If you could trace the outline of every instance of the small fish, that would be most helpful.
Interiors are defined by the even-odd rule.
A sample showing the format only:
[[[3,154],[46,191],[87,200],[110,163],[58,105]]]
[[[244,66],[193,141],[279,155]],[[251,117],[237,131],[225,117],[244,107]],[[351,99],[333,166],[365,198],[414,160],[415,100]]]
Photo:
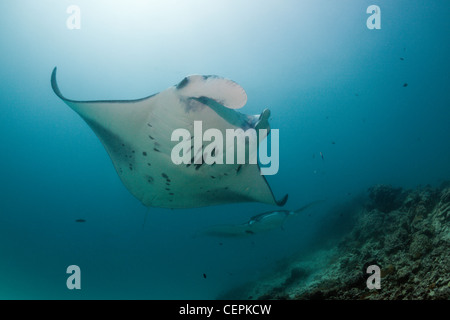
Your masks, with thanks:
[[[86,220],[84,219],[78,219],[74,221],[80,223],[86,222]]]
[[[404,61],[404,58],[402,57],[399,58],[401,59],[399,60]]]
[[[403,87],[407,87],[408,85],[408,83],[404,83],[403,86]]]
[[[324,160],[324,157],[322,152],[320,152],[320,157],[321,155],[322,160]]]
[[[206,280],[207,277],[205,273],[203,273],[203,278],[205,278]]]

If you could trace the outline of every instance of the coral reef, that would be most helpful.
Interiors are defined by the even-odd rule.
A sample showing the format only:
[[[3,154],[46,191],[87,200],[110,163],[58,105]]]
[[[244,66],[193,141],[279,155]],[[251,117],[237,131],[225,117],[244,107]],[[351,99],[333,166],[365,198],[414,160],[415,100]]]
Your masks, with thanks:
[[[377,209],[382,212],[388,212],[392,211],[396,209],[401,205],[401,201],[400,196],[402,192],[402,188],[394,188],[389,185],[384,185],[380,184],[369,188],[369,197],[372,201],[371,206]]]
[[[450,187],[432,188],[428,186],[415,190],[405,190],[384,185],[378,185],[369,189],[370,201],[359,214],[352,230],[348,233],[333,247],[315,253],[308,260],[294,261],[282,275],[277,275],[277,279],[261,279],[246,295],[259,299],[450,299]],[[366,282],[370,274],[366,273],[368,265],[379,265],[381,272],[381,289],[368,289]]]

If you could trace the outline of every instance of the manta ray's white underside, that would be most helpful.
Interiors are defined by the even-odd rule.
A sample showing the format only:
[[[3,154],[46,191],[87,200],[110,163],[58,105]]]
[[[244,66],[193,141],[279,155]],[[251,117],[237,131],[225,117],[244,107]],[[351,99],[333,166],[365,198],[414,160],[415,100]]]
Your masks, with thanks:
[[[219,129],[225,137],[225,129],[250,128],[269,129],[268,119],[269,113],[267,109],[259,116],[246,115],[233,110],[246,104],[247,97],[244,90],[235,82],[215,76],[191,76],[184,79],[177,85],[154,95],[142,99],[125,101],[76,101],[65,98],[56,84],[56,67],[52,74],[51,82],[53,90],[62,100],[82,117],[93,130],[104,146],[109,155],[120,178],[129,191],[146,206],[169,208],[188,208],[222,204],[227,203],[256,201],[276,205],[284,205],[287,199],[286,195],[281,201],[276,201],[267,181],[261,174],[257,164],[209,164],[176,165],[171,160],[171,150],[178,142],[171,141],[172,132],[180,127],[186,129],[193,135],[194,121],[202,121],[204,131],[210,128]]]

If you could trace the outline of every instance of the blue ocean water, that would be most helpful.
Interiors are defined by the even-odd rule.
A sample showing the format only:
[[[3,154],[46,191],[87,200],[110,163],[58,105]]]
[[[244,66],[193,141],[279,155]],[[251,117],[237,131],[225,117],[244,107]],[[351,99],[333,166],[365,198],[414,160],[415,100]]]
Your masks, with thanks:
[[[0,202],[0,299],[213,299],[225,292],[276,269],[276,262],[310,249],[333,234],[320,232],[324,223],[333,219],[332,208],[347,201],[378,183],[410,188],[425,184],[437,185],[450,178],[450,93],[449,82],[449,1],[323,1],[273,0],[103,1],[18,1],[0,2],[1,79],[0,156],[1,183]],[[49,75],[56,65],[61,89],[67,97],[82,100],[136,99],[164,90],[191,74],[215,74],[234,80],[247,91],[248,101],[242,112],[257,115],[266,107],[271,109],[271,127],[280,130],[280,166],[278,174],[266,177],[277,197],[290,193],[286,208],[295,209],[313,200],[322,199],[326,202],[291,220],[283,229],[244,238],[224,239],[196,236],[198,230],[215,224],[240,223],[257,214],[276,208],[258,203],[231,204],[193,209],[146,208],[126,190],[99,140],[85,122],[52,92]],[[66,267],[77,264],[81,270],[81,290],[68,290]],[[66,22],[70,15],[65,9],[76,4],[81,10],[81,29],[68,29]],[[367,29],[369,5],[378,5],[381,10],[381,29]]]

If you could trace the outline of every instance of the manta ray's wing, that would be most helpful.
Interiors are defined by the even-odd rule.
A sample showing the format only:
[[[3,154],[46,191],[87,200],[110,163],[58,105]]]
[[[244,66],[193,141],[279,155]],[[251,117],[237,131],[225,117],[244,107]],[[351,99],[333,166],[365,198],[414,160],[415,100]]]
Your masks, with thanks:
[[[52,74],[51,82],[54,92],[86,121],[98,137],[107,151],[121,180],[130,192],[146,206],[170,208],[187,208],[238,202],[256,201],[276,205],[284,205],[287,199],[287,195],[280,201],[276,200],[265,178],[261,175],[257,164],[212,164],[174,164],[171,159],[172,148],[178,143],[171,141],[172,132],[179,128],[187,129],[192,136],[194,121],[202,121],[204,131],[210,128],[215,128],[221,131],[225,137],[225,129],[269,128],[268,117],[270,113],[266,110],[259,116],[249,116],[233,110],[246,104],[247,97],[244,90],[233,81],[214,76],[191,76],[186,78],[177,85],[154,95],[142,99],[125,101],[77,101],[64,98],[56,84],[56,67]]]

